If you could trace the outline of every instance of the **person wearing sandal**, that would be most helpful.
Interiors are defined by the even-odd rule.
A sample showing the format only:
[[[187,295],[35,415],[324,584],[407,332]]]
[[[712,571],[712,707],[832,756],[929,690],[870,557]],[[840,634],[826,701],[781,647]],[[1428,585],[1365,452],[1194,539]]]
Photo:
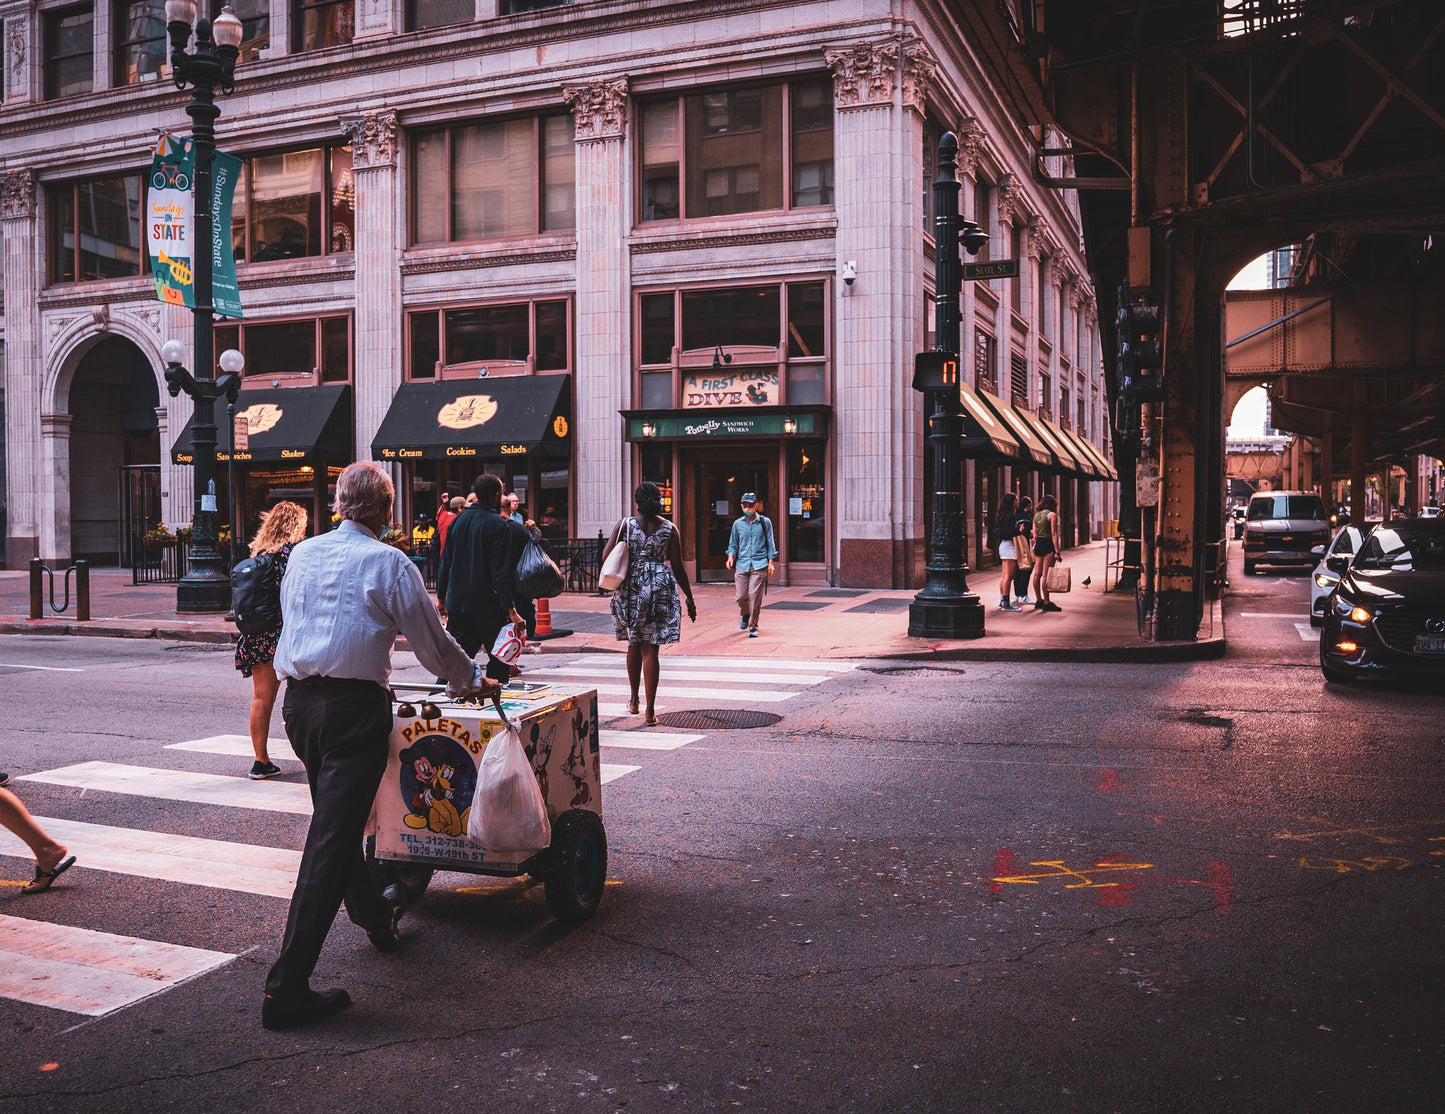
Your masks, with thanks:
[[[656,725],[655,700],[660,671],[659,645],[680,641],[680,616],[679,590],[686,599],[688,618],[695,623],[696,607],[682,560],[679,532],[673,523],[662,517],[662,493],[657,484],[645,481],[633,492],[637,514],[620,522],[603,554],[603,562],[618,544],[627,544],[629,559],[627,577],[614,593],[610,605],[618,640],[627,642],[627,667],[631,695],[626,706],[631,716],[639,713],[639,684],[645,692],[646,726]]]
[[[10,791],[3,787],[8,783],[9,775],[0,772],[0,823],[28,845],[36,857],[35,875],[32,881],[20,889],[22,894],[34,894],[46,890],[77,861],[75,857],[67,854],[67,848],[50,837],[35,821],[22,802]]]

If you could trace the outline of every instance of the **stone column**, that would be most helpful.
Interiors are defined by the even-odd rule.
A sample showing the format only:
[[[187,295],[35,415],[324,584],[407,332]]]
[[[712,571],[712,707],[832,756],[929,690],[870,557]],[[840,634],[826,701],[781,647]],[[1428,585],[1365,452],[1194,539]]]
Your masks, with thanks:
[[[904,37],[860,44],[849,49],[824,52],[835,78],[835,166],[838,262],[855,261],[857,282],[836,291],[833,374],[834,506],[838,507],[838,584],[852,587],[904,588],[920,584],[923,546],[921,396],[912,391],[906,370],[923,344],[921,224],[923,97],[933,62],[920,40]]]
[[[341,118],[342,129],[350,135],[355,189],[355,206],[354,427],[354,460],[371,460],[371,443],[401,383],[403,372],[403,333],[400,262],[404,239],[405,212],[397,162],[397,124],[395,111],[385,108]]]
[[[40,486],[38,501],[40,508],[40,539],[42,554],[53,567],[68,566],[71,558],[70,455],[70,432],[72,417],[69,413],[40,413],[39,426],[41,448],[40,463],[45,481]]]
[[[32,557],[40,556],[40,482],[42,475],[40,424],[40,396],[43,367],[37,281],[42,257],[37,216],[35,176],[29,169],[16,168],[5,171],[0,183],[0,222],[3,226],[5,337],[5,377],[7,561],[10,568],[24,568]]]
[[[627,231],[631,223],[632,177],[625,139],[627,120],[627,78],[596,79],[585,85],[564,87],[563,93],[574,114],[576,147],[576,367],[574,373],[575,470],[573,476],[576,510],[574,535],[588,537],[612,528],[630,506],[631,465],[618,411],[631,405],[630,322],[631,286]]]

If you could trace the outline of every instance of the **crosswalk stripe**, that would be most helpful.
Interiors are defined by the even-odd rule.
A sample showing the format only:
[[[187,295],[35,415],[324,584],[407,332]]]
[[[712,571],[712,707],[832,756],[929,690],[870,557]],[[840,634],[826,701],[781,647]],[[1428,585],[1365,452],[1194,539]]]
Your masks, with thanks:
[[[252,758],[254,753],[249,735],[218,735],[207,738],[168,744],[165,749],[239,757]],[[287,739],[269,738],[267,748],[272,761],[299,761]]]
[[[1318,642],[1321,636],[1320,630],[1316,629],[1308,622],[1295,622],[1294,625],[1303,642]]]
[[[230,962],[236,955],[14,917],[0,915],[0,996],[95,1018],[164,992],[185,981]]]
[[[769,668],[782,671],[819,671],[833,673],[849,672],[857,668],[857,662],[845,660],[819,660],[776,659],[769,657],[728,657],[676,656],[665,654],[661,656],[665,669],[672,666],[685,667],[716,668],[723,666],[737,666],[741,668],[759,670]],[[575,658],[576,664],[597,665],[616,665],[620,658],[619,654],[583,654]]]
[[[673,750],[704,738],[702,734],[673,733],[648,731],[602,730],[599,733],[601,745],[607,747],[663,751]]]
[[[784,684],[789,685],[815,685],[829,680],[829,676],[818,674],[790,674],[775,672],[749,672],[741,670],[717,670],[677,669],[667,668],[666,679],[670,681],[693,681]],[[526,677],[533,678],[545,676],[589,678],[594,677],[627,678],[626,666],[581,665],[577,664],[526,670]]]
[[[658,689],[658,696],[674,699],[696,699],[774,703],[788,700],[799,694],[791,691],[744,688],[728,689],[702,688],[669,684],[665,675]],[[631,690],[627,684],[611,684],[603,682],[591,686],[601,695],[630,695]]]
[[[600,783],[605,785],[641,768],[640,766],[608,763],[600,763]]]
[[[299,851],[53,818],[36,818],[39,824],[77,858],[76,870],[81,868],[286,899],[290,899],[301,857]],[[24,843],[7,831],[0,830],[0,854],[29,858],[31,853]]]
[[[154,798],[309,815],[312,809],[309,790],[305,784],[286,782],[253,782],[246,778],[171,770],[93,761],[22,776],[20,780]]]

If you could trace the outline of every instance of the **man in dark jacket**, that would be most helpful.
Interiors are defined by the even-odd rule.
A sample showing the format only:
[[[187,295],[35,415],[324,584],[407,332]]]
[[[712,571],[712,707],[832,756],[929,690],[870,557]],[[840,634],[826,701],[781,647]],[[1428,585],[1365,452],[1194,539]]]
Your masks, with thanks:
[[[513,573],[529,537],[524,527],[499,514],[503,485],[497,475],[481,474],[473,486],[478,501],[463,511],[450,525],[437,578],[438,601],[447,613],[447,630],[468,653],[475,656],[479,650],[490,651],[501,628],[508,622],[522,622],[513,597]],[[509,665],[491,658],[486,674],[503,683],[510,679]]]

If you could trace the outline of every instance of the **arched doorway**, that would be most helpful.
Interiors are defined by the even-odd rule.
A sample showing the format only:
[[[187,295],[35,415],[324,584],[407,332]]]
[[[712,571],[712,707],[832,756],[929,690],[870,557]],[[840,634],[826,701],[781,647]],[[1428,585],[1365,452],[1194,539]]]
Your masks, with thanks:
[[[159,522],[160,456],[157,414],[159,393],[153,369],[135,343],[115,335],[101,340],[81,358],[68,392],[70,416],[69,449],[71,556],[101,563],[125,562],[129,556],[128,518],[138,526],[149,516]]]

